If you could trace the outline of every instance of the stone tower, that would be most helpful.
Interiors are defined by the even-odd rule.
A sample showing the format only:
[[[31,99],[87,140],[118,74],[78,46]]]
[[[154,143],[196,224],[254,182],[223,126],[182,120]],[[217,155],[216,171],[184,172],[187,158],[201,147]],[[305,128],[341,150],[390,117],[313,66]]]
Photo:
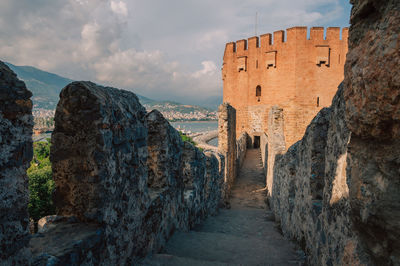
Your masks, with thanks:
[[[314,27],[310,29],[309,39],[307,35],[307,27],[293,27],[283,31],[277,31],[272,34],[267,34],[226,44],[223,60],[222,76],[223,80],[223,101],[231,104],[237,111],[236,131],[238,136],[243,132],[247,132],[256,144],[260,135],[267,131],[268,113],[272,106],[277,106],[283,109],[285,139],[287,148],[302,137],[308,124],[321,108],[329,106],[340,82],[343,80],[347,49],[348,29],[332,27],[326,29],[326,37],[324,37],[324,28]]]

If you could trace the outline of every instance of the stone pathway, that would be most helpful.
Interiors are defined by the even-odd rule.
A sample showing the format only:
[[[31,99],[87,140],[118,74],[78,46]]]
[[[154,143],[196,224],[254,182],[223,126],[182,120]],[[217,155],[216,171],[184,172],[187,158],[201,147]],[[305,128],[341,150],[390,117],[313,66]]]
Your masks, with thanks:
[[[259,149],[253,149],[247,151],[244,163],[232,192],[231,209],[221,209],[219,215],[209,218],[190,232],[176,232],[168,242],[163,254],[157,254],[143,262],[143,265],[195,265],[301,265],[302,261],[291,242],[283,238],[272,219],[272,213],[265,204],[265,191],[255,192],[254,191],[265,187],[265,183]]]

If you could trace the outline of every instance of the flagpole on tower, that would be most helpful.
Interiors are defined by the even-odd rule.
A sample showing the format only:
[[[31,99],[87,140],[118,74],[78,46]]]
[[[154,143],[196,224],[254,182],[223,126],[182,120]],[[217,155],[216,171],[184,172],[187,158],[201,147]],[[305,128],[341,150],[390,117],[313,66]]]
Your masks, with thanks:
[[[257,32],[258,22],[258,12],[256,12],[255,21],[255,36],[257,36]]]

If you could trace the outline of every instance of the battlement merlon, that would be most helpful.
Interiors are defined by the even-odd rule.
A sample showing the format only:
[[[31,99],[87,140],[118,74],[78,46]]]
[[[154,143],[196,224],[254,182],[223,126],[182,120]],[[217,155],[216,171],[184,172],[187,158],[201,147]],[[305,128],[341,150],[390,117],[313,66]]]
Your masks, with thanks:
[[[243,40],[238,40],[236,43],[236,52],[240,52],[246,50],[247,50],[247,40],[245,39],[241,39]]]
[[[253,36],[255,37],[248,38],[248,50],[253,50],[251,49],[259,48],[259,37],[257,36]]]
[[[258,36],[254,36],[247,39],[249,40],[242,39],[235,42],[231,42],[226,44],[224,56],[229,56],[235,54],[239,51],[239,53],[246,50],[257,49],[268,50],[270,46],[277,44],[284,43],[289,43],[302,41],[306,40],[314,42],[333,41],[339,41],[347,43],[348,35],[348,28],[342,28],[342,38],[340,38],[340,27],[328,27],[326,30],[326,36],[324,39],[324,35],[325,29],[322,27],[314,27],[310,28],[310,36],[308,39],[307,36],[308,28],[303,26],[298,26],[286,29],[286,32],[282,30],[276,31],[273,34],[273,39],[271,34],[269,33]],[[285,33],[286,35],[286,41],[285,38]]]
[[[227,43],[225,49],[224,53],[224,57],[228,55],[231,55],[235,53],[236,51],[236,43],[234,42],[229,42],[231,43]]]

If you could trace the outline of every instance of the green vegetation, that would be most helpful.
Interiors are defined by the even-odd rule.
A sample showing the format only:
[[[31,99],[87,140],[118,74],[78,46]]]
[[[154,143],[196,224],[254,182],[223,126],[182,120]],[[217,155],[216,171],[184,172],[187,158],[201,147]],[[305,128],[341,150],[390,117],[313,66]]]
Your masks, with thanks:
[[[201,151],[203,151],[203,149],[199,147],[197,147],[197,143],[195,141],[194,142],[192,138],[188,136],[183,134],[183,133],[179,131],[179,133],[181,137],[182,141],[185,141],[190,143],[195,146]]]
[[[182,141],[185,141],[190,143],[195,146],[198,144],[192,140],[194,139],[192,139],[192,138],[188,136],[183,134],[183,133],[179,131],[179,133],[181,137]]]
[[[31,161],[31,165],[27,172],[29,180],[29,185],[30,197],[28,205],[28,209],[30,217],[35,221],[36,221],[45,216],[55,214],[55,207],[52,200],[52,195],[54,188],[54,182],[52,179],[52,174],[51,163],[49,158],[50,154],[50,144],[49,140],[46,142],[36,142],[33,144],[34,152],[33,160]]]

